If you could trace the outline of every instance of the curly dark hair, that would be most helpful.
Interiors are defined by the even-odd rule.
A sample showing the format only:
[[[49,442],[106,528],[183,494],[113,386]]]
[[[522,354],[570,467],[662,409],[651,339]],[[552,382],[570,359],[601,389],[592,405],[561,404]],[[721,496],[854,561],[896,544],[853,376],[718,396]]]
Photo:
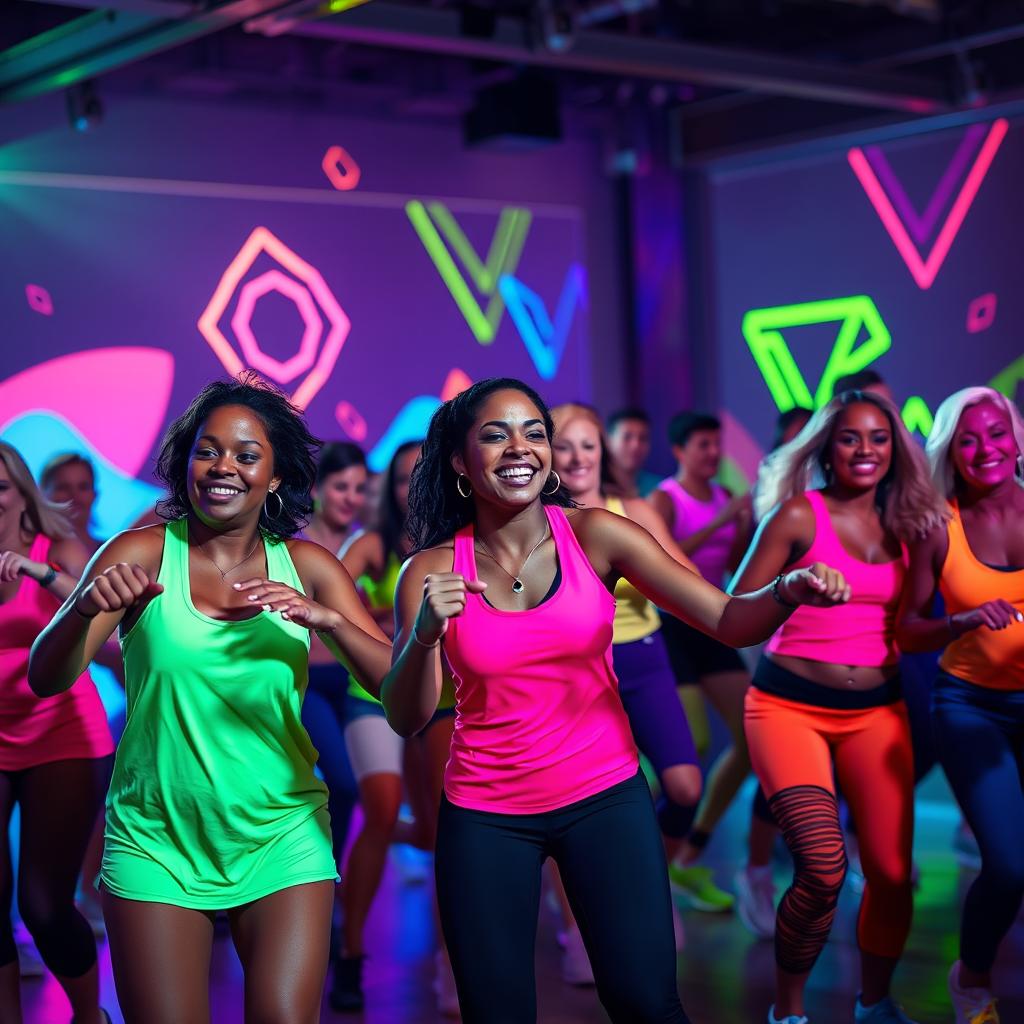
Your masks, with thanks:
[[[276,492],[282,499],[280,513],[269,517],[265,508],[260,517],[260,528],[272,539],[279,540],[293,536],[305,526],[312,509],[310,491],[316,477],[316,454],[322,443],[311,434],[301,413],[280,390],[249,371],[236,378],[211,382],[202,389],[183,414],[169,426],[163,438],[156,466],[156,476],[167,486],[168,496],[157,503],[157,512],[166,520],[182,518],[192,510],[187,491],[188,465],[198,430],[216,408],[228,405],[240,405],[251,409],[263,422],[272,449],[274,474],[282,479]]]
[[[452,455],[463,450],[467,435],[484,401],[493,393],[503,390],[518,390],[533,403],[541,414],[549,444],[554,434],[552,419],[546,403],[534,389],[516,378],[486,378],[475,383],[456,397],[444,403],[433,415],[410,482],[409,507],[406,528],[417,552],[453,537],[456,532],[474,519],[475,503],[461,497],[456,490],[457,475],[451,464]],[[563,485],[555,493],[542,495],[542,502],[568,508],[578,507]]]

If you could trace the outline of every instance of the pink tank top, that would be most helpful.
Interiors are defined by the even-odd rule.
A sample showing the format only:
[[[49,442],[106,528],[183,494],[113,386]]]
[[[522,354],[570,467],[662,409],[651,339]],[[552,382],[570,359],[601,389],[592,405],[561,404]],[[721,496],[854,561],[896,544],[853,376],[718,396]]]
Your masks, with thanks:
[[[561,570],[561,582],[554,594],[535,608],[519,612],[495,609],[478,594],[468,594],[464,613],[450,620],[443,646],[456,683],[456,721],[444,790],[452,803],[463,808],[511,814],[536,814],[564,807],[634,776],[638,769],[638,756],[613,670],[611,650],[615,602],[588,562],[561,507],[545,506]],[[455,536],[453,570],[474,581],[477,577],[472,523]]]
[[[712,499],[708,502],[701,501],[691,495],[673,478],[668,478],[658,483],[658,489],[667,493],[672,500],[675,512],[672,534],[677,543],[707,526],[731,500],[729,493],[718,484],[712,483]],[[736,537],[736,523],[732,521],[716,530],[700,548],[689,556],[705,578],[716,586],[723,584],[728,564],[729,555]]]
[[[101,701],[88,673],[83,674],[70,689],[57,696],[38,698],[26,683],[30,647],[60,607],[57,600],[34,580],[23,578],[13,599],[0,606],[0,770],[17,771],[51,762],[75,758],[99,758],[113,753],[114,745]],[[31,561],[46,562],[51,540],[40,533],[28,553]]]
[[[895,639],[895,621],[906,572],[906,554],[894,561],[875,564],[864,562],[850,555],[843,546],[834,528],[821,491],[805,491],[815,516],[815,537],[808,552],[786,569],[806,568],[819,561],[843,573],[852,591],[848,604],[827,608],[800,606],[768,642],[768,652],[831,664],[878,667],[894,664],[900,658]]]

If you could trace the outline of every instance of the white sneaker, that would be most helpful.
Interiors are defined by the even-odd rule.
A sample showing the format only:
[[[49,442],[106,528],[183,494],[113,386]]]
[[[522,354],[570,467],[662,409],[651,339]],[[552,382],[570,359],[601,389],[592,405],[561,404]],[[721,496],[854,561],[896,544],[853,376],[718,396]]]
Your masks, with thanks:
[[[461,1017],[456,985],[450,961],[444,950],[438,950],[435,957],[436,974],[433,986],[437,999],[438,1010],[441,1015],[452,1018],[457,1018]]]
[[[673,900],[671,904],[675,949],[677,954],[682,952],[685,947],[685,931],[681,915]]]
[[[566,941],[562,958],[562,978],[568,984],[581,987],[594,985],[595,981],[591,964],[578,927],[574,926],[566,932]]]
[[[749,866],[738,871],[735,876],[734,885],[737,901],[737,912],[744,926],[759,939],[770,939],[774,937],[776,912],[775,907],[775,889],[771,866]]]
[[[782,1018],[777,1018],[774,1013],[774,1005],[769,1009],[768,1024],[809,1024],[809,1018],[805,1016],[790,1015]]]
[[[25,978],[43,977],[46,972],[45,966],[33,943],[20,939],[17,942],[17,948],[20,976]]]
[[[995,1006],[996,1000],[992,992],[983,988],[961,988],[959,982],[961,964],[959,960],[951,967],[948,978],[948,987],[955,1014],[955,1024],[1000,1024],[1000,1019]]]

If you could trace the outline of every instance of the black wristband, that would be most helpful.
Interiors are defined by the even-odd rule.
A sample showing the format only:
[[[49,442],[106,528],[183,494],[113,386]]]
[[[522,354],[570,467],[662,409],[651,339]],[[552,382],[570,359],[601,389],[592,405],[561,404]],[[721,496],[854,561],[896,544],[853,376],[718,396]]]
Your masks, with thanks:
[[[77,598],[72,604],[72,610],[79,616],[87,621],[91,621],[96,615],[88,615],[84,613],[77,607]]]
[[[786,600],[780,592],[779,588],[786,574],[781,572],[772,582],[770,586],[771,595],[778,604],[788,609],[793,610],[798,609],[799,605]]]
[[[57,579],[58,571],[55,567],[47,563],[47,572],[42,578],[37,581],[41,587],[48,588]]]

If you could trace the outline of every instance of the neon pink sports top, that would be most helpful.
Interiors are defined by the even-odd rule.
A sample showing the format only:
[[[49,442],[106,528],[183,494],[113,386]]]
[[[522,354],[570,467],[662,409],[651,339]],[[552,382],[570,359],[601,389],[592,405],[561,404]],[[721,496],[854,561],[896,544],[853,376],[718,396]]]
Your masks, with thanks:
[[[672,533],[675,540],[679,542],[706,527],[731,499],[729,493],[717,483],[711,483],[712,497],[709,503],[699,500],[686,491],[676,479],[668,478],[658,483],[658,489],[667,493],[672,500],[675,512]],[[720,587],[724,580],[728,564],[728,560],[736,535],[736,523],[732,520],[714,532],[700,549],[689,556],[706,580]]]
[[[29,652],[34,641],[50,621],[59,607],[57,600],[37,582],[25,577],[11,600],[0,606],[0,770],[18,771],[46,763],[75,758],[99,758],[113,753],[114,745],[101,701],[88,673],[84,673],[70,689],[56,696],[39,698],[31,690],[27,682]],[[38,534],[27,556],[33,561],[46,562],[51,542],[45,535]]]
[[[560,506],[545,506],[561,570],[561,584],[547,600],[527,611],[506,611],[492,607],[479,594],[468,594],[463,614],[450,620],[443,647],[456,681],[456,724],[445,779],[445,792],[451,803],[464,808],[512,814],[540,813],[564,807],[634,776],[638,769],[638,756],[612,667],[614,599],[594,572]],[[455,535],[453,571],[477,580],[472,523]]]
[[[815,537],[808,551],[786,569],[806,568],[819,561],[843,573],[852,591],[848,604],[827,608],[800,606],[768,642],[768,652],[833,664],[875,667],[888,666],[898,661],[899,653],[895,640],[895,620],[907,568],[905,548],[902,558],[876,565],[859,560],[845,550],[835,530],[821,491],[813,490],[804,493],[815,515]]]

